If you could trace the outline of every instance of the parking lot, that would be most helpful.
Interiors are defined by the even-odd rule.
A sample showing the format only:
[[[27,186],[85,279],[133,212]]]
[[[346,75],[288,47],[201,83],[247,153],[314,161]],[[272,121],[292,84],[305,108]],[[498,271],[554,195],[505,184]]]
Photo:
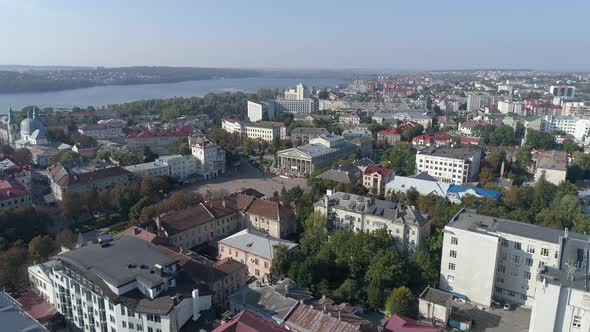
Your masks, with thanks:
[[[488,310],[481,310],[468,303],[462,304],[454,302],[453,305],[453,312],[458,312],[463,316],[468,317],[473,320],[472,331],[499,332],[505,332],[509,331],[520,332],[527,332],[529,328],[531,310],[520,307],[513,308],[509,310],[505,310],[501,308],[492,308]]]
[[[222,192],[231,193],[244,188],[252,188],[268,196],[272,195],[274,191],[280,192],[284,186],[286,190],[298,185],[304,190],[308,189],[305,178],[290,178],[286,179],[275,175],[263,173],[259,170],[244,160],[243,160],[237,170],[233,170],[226,175],[203,184],[197,184],[185,187],[183,189],[195,191],[205,194],[208,192]]]

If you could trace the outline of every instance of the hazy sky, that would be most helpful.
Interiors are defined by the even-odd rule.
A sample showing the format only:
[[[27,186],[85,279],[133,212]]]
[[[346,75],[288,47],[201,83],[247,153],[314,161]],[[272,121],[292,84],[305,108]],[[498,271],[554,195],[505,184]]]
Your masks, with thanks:
[[[146,65],[292,68],[444,69],[451,68],[522,68],[590,70],[590,0],[509,0],[436,0],[428,1],[406,0],[361,1],[293,0],[286,1],[232,0],[189,0],[185,1],[115,0],[86,1],[52,0],[0,0],[0,64],[47,65],[94,65],[113,66]]]

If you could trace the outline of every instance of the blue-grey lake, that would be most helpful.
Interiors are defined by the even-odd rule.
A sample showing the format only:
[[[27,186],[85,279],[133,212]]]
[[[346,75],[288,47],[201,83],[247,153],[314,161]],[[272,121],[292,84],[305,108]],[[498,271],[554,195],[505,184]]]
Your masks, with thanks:
[[[26,106],[34,105],[41,108],[48,107],[83,107],[92,106],[96,107],[145,99],[181,97],[203,96],[209,93],[219,93],[237,91],[252,93],[261,88],[285,88],[293,86],[299,83],[319,88],[330,87],[343,83],[343,81],[332,79],[312,79],[255,77],[253,78],[225,79],[216,79],[157,84],[102,86],[70,90],[49,92],[5,94],[0,94],[0,113],[5,113],[10,106],[16,110]]]

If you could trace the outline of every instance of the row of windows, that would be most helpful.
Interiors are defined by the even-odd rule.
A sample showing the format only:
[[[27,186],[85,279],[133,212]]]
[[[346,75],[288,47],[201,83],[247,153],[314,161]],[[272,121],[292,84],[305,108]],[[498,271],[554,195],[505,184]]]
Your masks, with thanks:
[[[541,257],[542,256],[548,257],[550,254],[550,250],[547,248],[541,248],[540,253]],[[513,241],[513,248],[516,250],[522,250],[522,244],[519,242]],[[527,253],[529,253],[534,254],[536,250],[534,246],[529,244],[526,249]],[[501,246],[507,248],[509,247],[509,241],[505,239],[501,239]],[[558,254],[557,250],[556,252],[555,250],[555,258],[557,258]]]

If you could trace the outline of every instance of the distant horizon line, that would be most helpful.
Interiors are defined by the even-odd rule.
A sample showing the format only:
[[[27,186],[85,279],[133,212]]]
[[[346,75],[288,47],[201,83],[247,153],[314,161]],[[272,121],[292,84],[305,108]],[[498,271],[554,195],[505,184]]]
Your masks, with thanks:
[[[531,72],[572,73],[590,73],[590,69],[545,69],[497,67],[465,68],[449,68],[427,69],[407,68],[409,69],[391,68],[365,68],[343,67],[339,68],[319,67],[250,67],[196,66],[148,65],[109,66],[101,65],[34,65],[12,64],[0,64],[0,70],[5,70],[10,71],[9,68],[18,69],[34,69],[39,68],[56,69],[60,68],[73,70],[78,69],[115,68],[138,68],[142,67],[151,68],[189,68],[226,69],[256,70],[265,71],[307,71],[314,70],[338,72],[348,71],[351,72],[369,72],[374,74],[385,73],[388,71],[397,72],[450,72],[448,71],[461,72],[494,71],[501,71],[516,72],[520,71]]]

